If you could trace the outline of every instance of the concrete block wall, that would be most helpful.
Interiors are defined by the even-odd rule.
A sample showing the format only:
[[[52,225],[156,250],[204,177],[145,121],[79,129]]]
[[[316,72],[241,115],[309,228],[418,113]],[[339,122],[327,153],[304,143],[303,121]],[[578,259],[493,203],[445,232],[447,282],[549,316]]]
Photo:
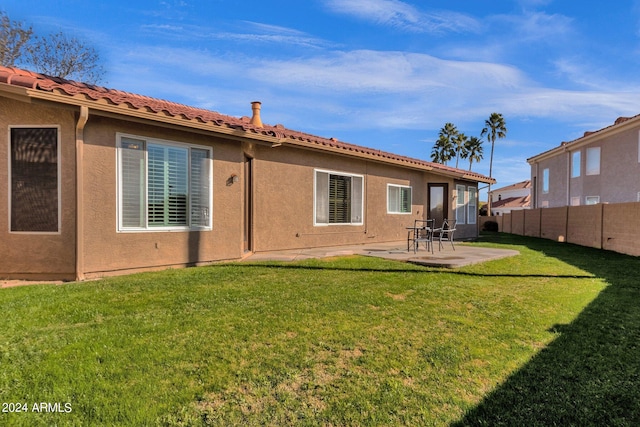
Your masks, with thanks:
[[[502,230],[500,231],[507,233],[512,233],[512,229],[511,214],[509,213],[510,214],[505,214],[501,217],[503,217],[502,226]]]
[[[543,238],[554,240],[562,242],[566,241],[567,229],[567,207],[561,207],[557,208],[536,209],[541,211],[540,213],[541,217],[540,222],[540,237]]]
[[[524,214],[524,235],[532,237],[540,237],[541,229],[541,209],[536,209],[534,210],[523,210]]]
[[[585,246],[604,249],[635,256],[640,256],[640,201],[631,203],[604,204],[538,209],[519,211],[513,211],[509,214],[492,217],[480,217],[480,229],[488,221],[494,221],[498,223],[500,232],[543,238]]]
[[[568,207],[567,234],[567,242],[589,247],[602,248],[602,222],[603,204],[596,205],[580,206],[574,206]]]
[[[618,204],[613,204],[603,205],[602,238],[602,248],[635,256],[640,256],[640,203],[622,203]]]
[[[513,234],[524,235],[525,223],[525,219],[524,210],[515,210],[511,212],[511,229]]]

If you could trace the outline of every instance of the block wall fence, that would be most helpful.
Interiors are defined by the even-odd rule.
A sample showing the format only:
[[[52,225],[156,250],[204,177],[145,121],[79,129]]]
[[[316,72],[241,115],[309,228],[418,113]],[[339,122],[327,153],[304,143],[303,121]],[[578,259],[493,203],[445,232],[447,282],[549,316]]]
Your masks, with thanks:
[[[640,202],[614,204],[601,204],[585,206],[574,206],[513,211],[502,216],[480,217],[480,229],[489,221],[494,221],[498,223],[498,230],[502,232],[526,236],[543,238],[613,251],[635,256],[640,256]]]

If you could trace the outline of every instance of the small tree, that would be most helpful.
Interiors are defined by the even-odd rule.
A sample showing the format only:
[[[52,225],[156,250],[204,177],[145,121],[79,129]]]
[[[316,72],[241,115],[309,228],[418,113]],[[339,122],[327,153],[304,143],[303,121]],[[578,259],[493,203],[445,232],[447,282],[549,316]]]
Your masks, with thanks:
[[[28,50],[27,61],[34,66],[37,71],[53,76],[79,80],[89,83],[96,83],[102,80],[105,71],[99,62],[99,56],[96,50],[75,37],[70,37],[61,32],[47,37],[35,37]]]
[[[61,32],[44,37],[35,35],[31,27],[27,27],[21,22],[11,20],[4,12],[0,12],[0,65],[7,66],[23,66],[37,72],[57,77],[80,80],[89,83],[97,83],[102,80],[105,73],[96,50],[77,38],[68,36]]]
[[[28,43],[32,36],[33,32],[31,27],[23,27],[23,23],[18,21],[12,21],[4,12],[0,12],[0,65],[8,67],[14,66],[19,59],[24,55]]]

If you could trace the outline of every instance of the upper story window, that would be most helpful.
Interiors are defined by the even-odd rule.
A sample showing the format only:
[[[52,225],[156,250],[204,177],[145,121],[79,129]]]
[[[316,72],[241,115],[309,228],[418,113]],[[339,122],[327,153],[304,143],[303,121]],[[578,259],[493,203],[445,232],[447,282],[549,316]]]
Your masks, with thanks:
[[[586,149],[586,175],[596,175],[600,174],[600,157],[601,151],[600,147],[591,147]]]
[[[580,177],[581,173],[581,153],[580,151],[576,151],[572,153],[571,174],[571,178]]]
[[[394,214],[410,214],[412,207],[412,188],[409,186],[403,186],[391,184],[387,184],[387,213]]]
[[[549,193],[549,168],[545,168],[544,170],[543,168],[542,181],[542,192],[545,193]]]
[[[212,196],[212,156],[210,148],[150,139],[120,135],[118,141],[118,227],[119,231],[211,229]]]
[[[364,177],[360,175],[317,170],[315,172],[315,195],[314,199],[315,205],[314,225],[321,225],[338,224],[355,225],[359,225],[363,224],[363,191]]]
[[[60,193],[59,130],[57,126],[49,127],[10,127],[10,156],[9,165],[10,185],[9,189],[10,211],[10,232],[28,232],[57,233],[60,229]]]

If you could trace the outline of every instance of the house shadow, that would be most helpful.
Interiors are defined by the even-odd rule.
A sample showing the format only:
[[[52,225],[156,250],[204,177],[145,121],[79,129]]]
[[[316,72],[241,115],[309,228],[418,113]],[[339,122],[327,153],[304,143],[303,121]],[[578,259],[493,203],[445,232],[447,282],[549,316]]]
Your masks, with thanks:
[[[640,425],[640,258],[623,255],[601,250],[586,248],[539,239],[500,234],[496,234],[489,238],[522,245],[569,263],[606,281],[607,286],[570,324],[553,326],[550,330],[558,336],[545,348],[484,398],[478,405],[467,412],[462,419],[452,424],[457,427],[466,426],[548,426],[629,426]]]

